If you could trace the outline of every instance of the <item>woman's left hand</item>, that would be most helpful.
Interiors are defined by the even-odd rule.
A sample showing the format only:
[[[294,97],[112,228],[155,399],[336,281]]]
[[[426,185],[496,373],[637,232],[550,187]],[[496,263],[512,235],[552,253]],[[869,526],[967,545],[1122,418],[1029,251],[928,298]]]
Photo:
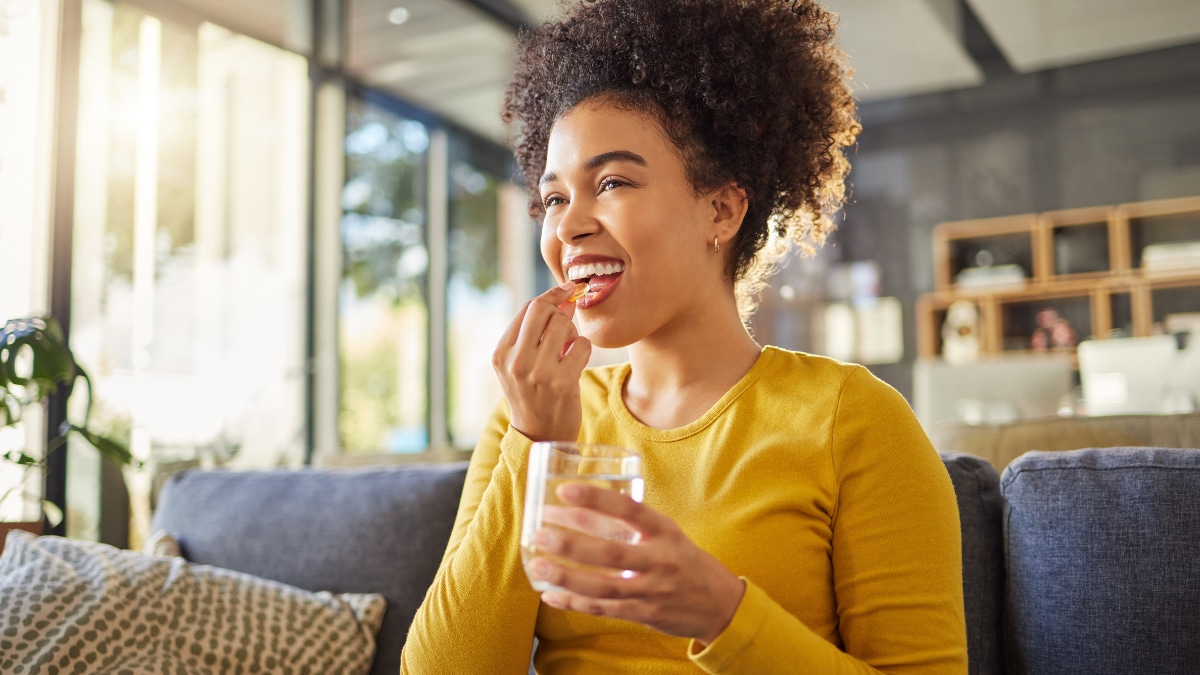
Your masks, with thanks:
[[[614,572],[597,572],[555,564],[543,557],[532,562],[533,574],[570,592],[549,591],[542,594],[542,601],[555,608],[635,621],[670,635],[694,639],[706,646],[726,628],[740,603],[745,584],[710,554],[696,546],[671,519],[619,493],[581,483],[569,483],[559,487],[559,496],[570,505],[620,519],[641,534],[637,544],[601,539],[571,529],[542,529],[535,540],[542,551],[582,564],[611,568]],[[586,522],[589,511],[579,510],[574,516]],[[633,574],[623,579],[616,570],[630,570]]]

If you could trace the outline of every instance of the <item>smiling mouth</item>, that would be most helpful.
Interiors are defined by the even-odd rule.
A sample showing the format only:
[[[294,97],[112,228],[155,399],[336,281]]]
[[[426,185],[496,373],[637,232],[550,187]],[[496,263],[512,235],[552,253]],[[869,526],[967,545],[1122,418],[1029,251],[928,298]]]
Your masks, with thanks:
[[[586,283],[589,287],[589,295],[596,293],[606,287],[618,278],[624,271],[624,265],[620,263],[598,263],[575,266],[570,268],[567,273],[568,280],[578,283]]]

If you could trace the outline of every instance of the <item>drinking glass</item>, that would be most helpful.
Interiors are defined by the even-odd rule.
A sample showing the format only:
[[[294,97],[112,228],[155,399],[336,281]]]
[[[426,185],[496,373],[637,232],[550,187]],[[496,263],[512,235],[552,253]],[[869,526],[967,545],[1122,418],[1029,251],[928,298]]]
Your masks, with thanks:
[[[635,543],[640,534],[623,521],[588,510],[567,506],[558,498],[557,489],[562,484],[573,482],[585,483],[616,491],[641,503],[643,494],[642,455],[636,451],[619,447],[594,444],[563,442],[539,442],[533,444],[530,453],[520,545],[522,562],[533,588],[540,592],[562,589],[545,581],[533,579],[529,574],[529,564],[537,556],[561,565],[619,576],[629,576],[630,572],[608,568],[577,564],[542,551],[533,543],[537,532],[543,528],[578,530],[595,537]]]

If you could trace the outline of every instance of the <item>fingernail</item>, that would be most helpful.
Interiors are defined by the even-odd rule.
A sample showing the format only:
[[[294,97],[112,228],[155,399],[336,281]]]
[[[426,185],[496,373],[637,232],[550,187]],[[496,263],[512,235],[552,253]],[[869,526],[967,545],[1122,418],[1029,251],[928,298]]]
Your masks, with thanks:
[[[538,546],[545,547],[551,545],[553,541],[553,537],[552,533],[544,529],[537,531],[535,538],[535,544]]]
[[[573,281],[566,281],[557,288],[565,291],[574,289],[577,283]]]
[[[536,559],[530,563],[530,570],[531,574],[539,579],[543,579],[548,571],[548,565],[544,560]]]
[[[561,498],[567,501],[576,501],[581,495],[581,488],[577,485],[568,483],[559,487],[558,491]]]

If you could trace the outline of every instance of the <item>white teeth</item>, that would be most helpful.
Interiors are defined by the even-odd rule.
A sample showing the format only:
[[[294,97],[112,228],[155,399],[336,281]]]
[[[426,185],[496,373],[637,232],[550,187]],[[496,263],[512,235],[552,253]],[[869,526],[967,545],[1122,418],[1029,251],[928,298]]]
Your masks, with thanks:
[[[617,263],[605,263],[579,265],[570,267],[567,271],[567,276],[568,280],[574,281],[598,275],[610,275],[624,271],[623,263]]]

